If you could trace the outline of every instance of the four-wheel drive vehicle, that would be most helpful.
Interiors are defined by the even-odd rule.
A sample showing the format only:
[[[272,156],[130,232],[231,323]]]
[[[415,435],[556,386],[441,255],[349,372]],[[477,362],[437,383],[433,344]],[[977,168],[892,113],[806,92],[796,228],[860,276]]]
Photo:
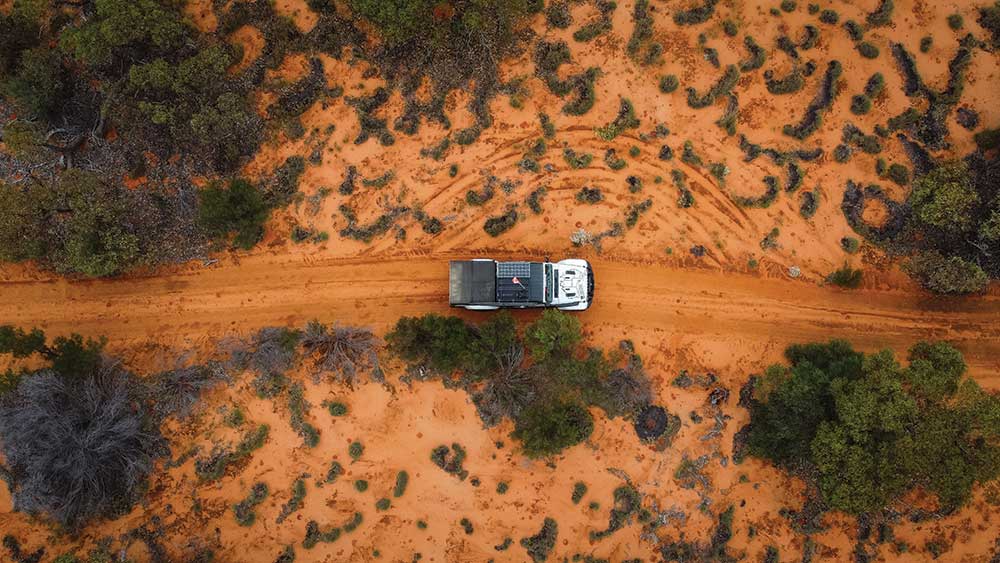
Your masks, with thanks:
[[[592,302],[594,289],[594,277],[589,262],[581,259],[567,259],[557,263],[541,262],[498,262],[487,258],[450,262],[450,306],[473,310],[494,310],[502,308],[555,308],[572,311],[586,310]]]

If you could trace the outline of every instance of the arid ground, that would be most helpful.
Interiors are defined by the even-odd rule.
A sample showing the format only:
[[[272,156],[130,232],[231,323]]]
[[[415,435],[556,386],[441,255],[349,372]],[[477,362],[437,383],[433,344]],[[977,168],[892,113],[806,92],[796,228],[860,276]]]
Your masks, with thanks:
[[[500,95],[491,104],[495,122],[470,146],[453,145],[441,162],[419,155],[449,133],[438,124],[425,124],[415,136],[397,135],[395,145],[353,144],[359,127],[353,110],[338,99],[315,105],[301,118],[308,135],[293,141],[278,133],[246,168],[249,177],[264,178],[290,155],[322,155],[302,176],[302,202],[271,218],[264,241],[251,251],[206,255],[204,260],[106,280],[71,280],[28,266],[0,266],[0,323],[108,339],[107,351],[141,374],[219,355],[227,340],[270,326],[300,327],[310,320],[365,326],[383,335],[400,316],[447,312],[447,259],[477,256],[530,259],[582,256],[594,265],[597,287],[594,306],[580,316],[589,344],[610,347],[631,338],[653,380],[657,402],[682,418],[682,430],[664,450],[640,442],[631,422],[598,416],[592,439],[549,461],[531,461],[519,453],[508,423],[484,430],[467,395],[434,382],[406,383],[402,364],[385,355],[386,385],[371,383],[352,388],[304,379],[310,422],[323,433],[319,446],[307,449],[289,424],[286,405],[256,397],[244,373],[204,395],[193,417],[164,427],[170,446],[141,505],[119,520],[92,523],[77,536],[63,535],[28,515],[13,512],[8,489],[0,486],[0,530],[15,534],[27,548],[47,547],[47,560],[158,519],[168,553],[181,559],[197,544],[213,547],[216,561],[273,561],[287,545],[296,545],[297,561],[415,561],[457,562],[529,560],[518,540],[536,533],[547,516],[559,521],[558,542],[550,560],[589,556],[615,561],[658,561],[657,544],[681,538],[706,542],[723,507],[735,506],[731,551],[760,562],[767,546],[778,547],[781,561],[801,561],[804,545],[785,513],[802,507],[802,484],[756,459],[732,463],[733,435],[749,418],[736,399],[747,378],[779,360],[787,344],[844,338],[863,351],[891,348],[900,356],[917,340],[947,340],[963,351],[972,377],[988,390],[1000,391],[1000,288],[975,297],[935,297],[919,288],[882,249],[863,243],[859,254],[845,254],[840,239],[855,235],[840,208],[846,181],[880,184],[897,201],[908,191],[876,175],[875,156],[859,151],[845,164],[831,158],[847,121],[867,132],[910,105],[888,46],[897,41],[915,53],[921,36],[933,35],[934,45],[916,58],[923,80],[942,88],[960,35],[945,22],[949,13],[962,13],[967,31],[981,33],[974,12],[980,3],[897,0],[892,24],[867,31],[866,39],[883,51],[875,60],[860,57],[842,27],[819,24],[802,1],[795,12],[772,16],[771,4],[725,0],[707,24],[679,27],[669,17],[682,2],[654,0],[655,38],[666,47],[662,66],[642,66],[626,55],[634,2],[623,0],[613,14],[613,31],[588,43],[573,42],[572,32],[597,14],[591,3],[572,3],[573,26],[549,30],[540,15],[530,25],[540,38],[565,40],[572,46],[572,71],[599,66],[595,107],[581,118],[560,114],[561,101],[536,77],[531,47],[500,66],[503,77],[527,76],[520,109]],[[995,562],[1000,538],[1000,492],[994,484],[956,514],[896,525],[878,549],[878,561]],[[726,104],[693,110],[685,101],[686,86],[705,92],[723,73],[703,59],[697,36],[703,33],[724,67],[747,57],[740,35],[729,38],[720,27],[726,17],[735,20],[769,51],[765,67],[781,77],[792,67],[774,42],[785,33],[797,40],[807,23],[822,30],[817,46],[801,54],[818,68],[798,93],[769,95],[759,72],[742,76],[735,88],[741,107],[734,137],[716,125]],[[245,464],[211,484],[195,478],[192,448],[237,441],[240,433],[223,420],[238,405],[249,423],[270,425],[268,441]],[[823,148],[824,156],[802,164],[802,190],[782,194],[767,208],[741,208],[733,197],[760,195],[767,174],[785,179],[786,170],[765,156],[745,163],[738,137],[782,151]],[[976,51],[959,106],[974,109],[987,126],[1000,124],[1000,61],[995,53]],[[607,527],[613,490],[628,479],[649,508],[672,517],[651,536],[634,523],[601,540],[588,534]],[[801,143],[781,134],[782,125],[796,122],[817,88],[829,60],[842,62],[841,92],[817,133]],[[394,228],[366,243],[337,236],[348,224],[338,206],[350,205],[362,225],[402,202],[444,222],[440,234],[425,233],[408,213],[394,218]],[[854,517],[826,514],[812,561],[850,561],[859,530]],[[365,65],[322,56],[327,83],[356,97],[378,86]],[[307,521],[340,526],[359,511],[364,519],[356,531],[308,550],[299,549]],[[257,509],[256,526],[238,527],[230,510],[256,482],[267,482],[272,493]],[[460,480],[432,464],[430,450],[454,442],[466,448],[469,479]],[[542,132],[537,113],[548,112],[556,128],[537,174],[519,171],[519,163]],[[577,247],[570,240],[581,228],[594,235],[623,220],[629,204],[652,203],[622,235]],[[852,115],[849,102],[874,72],[883,72],[887,84],[868,115]],[[593,130],[614,120],[623,97],[631,101],[640,124],[605,142]],[[732,395],[718,407],[708,401],[710,385],[673,386],[682,369],[693,375],[713,374]],[[682,459],[708,455],[703,484],[685,489],[673,476]],[[865,271],[862,288],[840,290],[823,279],[846,262]],[[513,204],[521,214],[515,227],[495,238],[483,232],[483,222]],[[950,118],[949,146],[938,156],[961,156],[973,150],[972,134]],[[277,0],[275,7],[306,31],[316,20],[303,1]],[[471,124],[467,95],[455,91],[446,103],[455,130]],[[300,476],[308,489],[302,507],[279,525],[276,520]],[[832,2],[842,19],[864,20],[877,1]],[[307,57],[292,54],[273,78],[292,81],[308,72]],[[389,496],[398,471],[409,472],[409,487],[386,511],[375,509],[376,500]],[[465,192],[482,189],[493,175],[499,188],[484,205],[468,205]],[[671,172],[684,173],[695,205],[681,209]],[[563,148],[592,153],[594,162],[577,170],[566,165]],[[188,6],[199,27],[214,26],[209,1]],[[909,164],[902,145],[890,137],[879,157]],[[248,28],[232,34],[250,56],[261,38]],[[801,191],[814,192],[820,205],[809,219],[800,214]],[[337,192],[350,165],[358,170],[358,187],[349,196]],[[592,206],[575,198],[582,186],[599,187],[605,198]],[[330,237],[295,244],[289,236],[297,226]],[[666,95],[657,88],[663,74],[676,74],[682,87]],[[690,140],[704,167],[681,161],[683,142]],[[525,198],[544,185],[541,214],[529,211]],[[611,147],[628,162],[612,171],[601,157]],[[346,403],[349,413],[334,418],[321,406],[326,400]],[[322,483],[332,459],[347,470],[335,483]],[[402,101],[397,92],[381,111],[391,118],[400,114]],[[571,502],[572,486],[582,480],[589,488],[581,503]],[[347,449],[353,440],[364,443],[364,454],[352,462]],[[709,163],[725,163],[724,183],[709,173]],[[127,556],[142,561],[150,556],[135,542]],[[864,218],[876,224],[884,211],[873,205]],[[676,153],[670,162],[657,158],[664,143]],[[780,232],[766,250],[760,243],[776,227]],[[911,507],[928,503],[920,494],[905,500]],[[630,190],[629,175],[641,179],[641,191]],[[361,183],[393,172],[383,185]],[[666,137],[652,135],[659,123],[670,129]],[[458,522],[465,517],[475,528],[469,535]],[[363,493],[352,485],[358,478],[370,483]],[[514,544],[504,552],[494,549],[509,537]]]

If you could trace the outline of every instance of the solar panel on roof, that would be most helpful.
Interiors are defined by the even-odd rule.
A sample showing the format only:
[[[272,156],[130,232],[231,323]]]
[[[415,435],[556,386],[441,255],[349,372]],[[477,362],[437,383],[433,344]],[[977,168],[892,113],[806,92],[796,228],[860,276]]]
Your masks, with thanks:
[[[526,262],[509,262],[505,263],[497,263],[497,278],[512,278],[516,277],[521,278],[530,278],[530,263]]]

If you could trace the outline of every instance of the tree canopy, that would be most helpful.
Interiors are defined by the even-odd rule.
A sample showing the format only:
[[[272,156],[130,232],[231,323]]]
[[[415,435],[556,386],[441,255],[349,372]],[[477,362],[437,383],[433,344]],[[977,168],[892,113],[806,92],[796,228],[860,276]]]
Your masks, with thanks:
[[[868,356],[855,351],[843,340],[826,343],[791,347],[785,352],[790,364],[772,366],[758,384],[751,406],[751,420],[748,444],[750,453],[805,476],[815,475],[815,482],[825,503],[831,508],[858,515],[883,509],[915,486],[937,495],[943,510],[955,509],[969,500],[974,485],[1000,476],[1000,398],[983,391],[974,381],[963,378],[966,368],[961,353],[946,343],[920,343],[911,348],[905,368],[888,349]]]

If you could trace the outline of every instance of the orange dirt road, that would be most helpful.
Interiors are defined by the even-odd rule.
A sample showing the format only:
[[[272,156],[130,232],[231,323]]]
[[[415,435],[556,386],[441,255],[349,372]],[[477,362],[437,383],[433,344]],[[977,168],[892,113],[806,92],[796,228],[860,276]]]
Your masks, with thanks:
[[[225,336],[267,326],[301,325],[312,319],[362,325],[385,331],[401,315],[455,312],[447,307],[447,256],[427,256],[339,259],[310,259],[292,256],[257,255],[232,263],[145,278],[74,282],[51,279],[0,282],[0,322],[27,327],[38,326],[55,335],[76,332],[89,336],[107,336],[113,350],[154,340],[171,347],[197,349]],[[899,291],[858,290],[846,291],[805,282],[699,270],[682,270],[658,265],[597,260],[592,261],[596,274],[596,300],[591,309],[580,316],[592,333],[637,339],[661,349],[701,342],[746,354],[748,369],[758,369],[754,361],[770,362],[779,359],[782,348],[789,343],[844,338],[865,350],[889,347],[904,355],[907,348],[919,339],[945,339],[964,351],[971,373],[985,388],[1000,389],[1000,297],[994,295],[964,299],[945,299]]]

